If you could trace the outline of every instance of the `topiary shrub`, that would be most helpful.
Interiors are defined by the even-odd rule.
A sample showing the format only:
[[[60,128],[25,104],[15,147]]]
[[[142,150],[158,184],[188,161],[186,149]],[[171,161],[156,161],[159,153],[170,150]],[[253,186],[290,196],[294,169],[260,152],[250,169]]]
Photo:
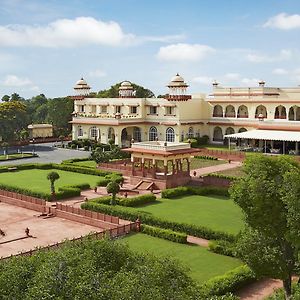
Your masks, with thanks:
[[[183,244],[187,243],[187,235],[183,233],[173,231],[169,229],[162,229],[158,227],[151,226],[143,224],[141,226],[141,232],[145,234],[164,239],[174,242]]]
[[[123,198],[119,201],[119,205],[124,206],[131,207],[135,207],[139,206],[156,202],[156,197],[155,195],[151,193],[152,194],[146,194],[135,197],[127,198]]]

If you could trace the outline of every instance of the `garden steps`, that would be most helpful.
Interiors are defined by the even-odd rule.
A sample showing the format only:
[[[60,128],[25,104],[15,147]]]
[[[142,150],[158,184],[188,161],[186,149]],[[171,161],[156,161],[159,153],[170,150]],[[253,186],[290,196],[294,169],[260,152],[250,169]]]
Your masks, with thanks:
[[[143,190],[147,190],[151,188],[154,184],[154,182],[145,180],[141,180],[133,189]]]

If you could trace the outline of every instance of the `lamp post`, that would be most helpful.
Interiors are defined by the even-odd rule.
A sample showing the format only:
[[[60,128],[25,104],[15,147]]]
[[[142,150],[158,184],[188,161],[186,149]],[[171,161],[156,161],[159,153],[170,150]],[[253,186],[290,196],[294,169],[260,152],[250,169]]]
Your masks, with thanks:
[[[35,141],[34,137],[31,141],[30,139],[30,143],[32,144],[32,154],[35,154]]]

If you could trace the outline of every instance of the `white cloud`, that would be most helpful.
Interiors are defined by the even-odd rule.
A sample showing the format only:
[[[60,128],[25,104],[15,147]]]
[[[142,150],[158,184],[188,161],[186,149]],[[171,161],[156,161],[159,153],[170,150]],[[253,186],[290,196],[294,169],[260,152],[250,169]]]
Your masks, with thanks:
[[[214,79],[212,77],[206,76],[199,76],[192,79],[192,81],[196,83],[199,83],[205,85],[211,85]]]
[[[271,18],[263,25],[263,27],[267,27],[280,29],[284,30],[299,29],[300,27],[300,16],[299,14],[289,15],[285,13],[281,13]]]
[[[284,75],[288,74],[288,71],[282,68],[277,68],[273,70],[272,73],[276,75]]]
[[[179,44],[174,44],[162,47],[160,47],[157,57],[158,59],[166,61],[190,61],[188,62],[198,61],[203,59],[209,55],[215,52],[215,49],[206,45],[178,43]]]
[[[17,87],[32,86],[33,84],[31,80],[27,78],[22,78],[15,75],[7,75],[3,82],[3,85],[9,87]]]
[[[59,19],[45,26],[34,26],[18,25],[0,26],[0,46],[27,46],[50,47],[62,47],[85,46],[90,44],[116,46],[123,44],[128,44],[135,36],[131,34],[125,34],[119,24],[113,21],[105,22],[89,17],[80,17],[73,19]]]
[[[94,70],[93,70],[88,73],[88,75],[89,77],[98,78],[107,76],[106,72],[102,70],[98,69]]]
[[[137,36],[131,33],[125,33],[121,27],[117,22],[111,21],[106,22],[90,17],[78,17],[74,19],[59,19],[44,26],[34,25],[14,25],[0,26],[0,47],[22,47],[26,46],[37,47],[68,47],[94,45],[119,46],[125,45],[127,46],[136,45],[147,42],[156,42],[167,43],[179,41],[185,38],[184,34],[157,36]]]
[[[256,53],[250,53],[246,55],[246,59],[251,62],[256,63],[266,63],[272,62],[283,61],[291,59],[293,55],[293,53],[291,50],[287,49],[282,49],[278,54],[273,56],[269,55],[260,54]]]

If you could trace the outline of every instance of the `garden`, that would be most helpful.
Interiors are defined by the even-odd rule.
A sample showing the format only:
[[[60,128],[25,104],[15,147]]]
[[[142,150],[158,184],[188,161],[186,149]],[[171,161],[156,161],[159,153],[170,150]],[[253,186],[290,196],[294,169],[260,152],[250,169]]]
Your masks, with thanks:
[[[207,280],[218,275],[221,275],[243,264],[237,259],[230,257],[216,254],[211,252],[206,248],[195,245],[177,243],[156,237],[151,236],[141,233],[136,234],[132,234],[122,239],[121,241],[128,245],[133,252],[154,254],[158,256],[167,257],[171,257],[177,260],[189,269],[188,274],[198,283],[202,283]]]

